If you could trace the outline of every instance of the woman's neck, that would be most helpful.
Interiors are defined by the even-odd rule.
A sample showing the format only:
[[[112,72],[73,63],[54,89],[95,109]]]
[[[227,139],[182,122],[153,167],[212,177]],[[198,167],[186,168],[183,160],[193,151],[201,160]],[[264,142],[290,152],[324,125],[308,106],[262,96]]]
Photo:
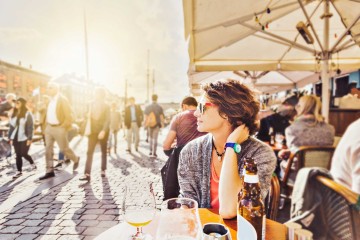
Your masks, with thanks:
[[[227,139],[231,132],[231,129],[221,129],[221,130],[216,132],[212,132],[214,144],[216,148],[222,152],[222,148],[223,150],[226,143]]]

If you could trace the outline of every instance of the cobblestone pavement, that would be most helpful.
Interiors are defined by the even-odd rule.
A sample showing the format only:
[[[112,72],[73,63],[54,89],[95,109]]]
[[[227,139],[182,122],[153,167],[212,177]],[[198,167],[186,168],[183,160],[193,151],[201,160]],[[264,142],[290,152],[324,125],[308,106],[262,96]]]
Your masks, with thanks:
[[[145,141],[145,131],[140,132],[142,139],[140,143],[139,152],[132,151],[132,154],[126,152],[126,142],[121,133],[119,137],[118,154],[112,152],[108,158],[107,174],[103,179],[100,175],[100,162],[101,156],[99,147],[97,147],[94,157],[91,182],[86,184],[78,180],[82,173],[85,165],[87,140],[86,138],[77,137],[70,143],[74,150],[80,157],[79,173],[72,173],[72,163],[68,164],[63,170],[54,172],[57,177],[38,182],[38,177],[44,174],[45,165],[43,144],[39,142],[32,145],[30,152],[39,169],[31,172],[28,162],[24,161],[23,176],[13,181],[12,177],[15,168],[14,159],[10,159],[10,164],[5,160],[0,161],[0,239],[91,239],[113,226],[123,221],[121,209],[124,189],[124,181],[131,181],[135,182],[143,179],[153,181],[157,207],[160,208],[162,201],[162,186],[160,174],[160,168],[164,165],[166,158],[161,148],[167,129],[159,135],[157,159],[148,157],[148,145]]]

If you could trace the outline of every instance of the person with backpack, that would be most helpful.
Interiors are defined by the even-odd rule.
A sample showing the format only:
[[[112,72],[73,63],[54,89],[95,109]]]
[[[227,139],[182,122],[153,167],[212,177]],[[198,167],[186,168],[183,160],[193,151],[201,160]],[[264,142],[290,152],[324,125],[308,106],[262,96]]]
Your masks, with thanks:
[[[134,146],[135,144],[135,150],[138,151],[139,144],[140,138],[139,127],[140,129],[143,119],[143,112],[139,105],[135,104],[135,98],[133,97],[128,98],[129,104],[125,109],[125,111],[124,122],[127,129],[127,147],[126,151],[130,153],[131,153],[131,144],[133,139],[135,139]]]
[[[34,129],[34,122],[32,114],[28,110],[26,106],[26,100],[20,97],[16,101],[15,108],[10,119],[10,126],[8,135],[10,142],[14,147],[16,156],[16,164],[18,172],[13,176],[14,180],[22,175],[22,158],[25,158],[31,165],[31,170],[36,170],[37,168],[32,158],[28,153],[31,143],[33,135]]]
[[[155,93],[152,96],[152,104],[148,105],[144,111],[145,115],[145,119],[144,123],[145,127],[149,127],[150,145],[150,151],[149,156],[152,157],[157,157],[156,151],[157,149],[157,145],[158,135],[160,128],[164,126],[164,116],[163,109],[157,102],[158,97]]]

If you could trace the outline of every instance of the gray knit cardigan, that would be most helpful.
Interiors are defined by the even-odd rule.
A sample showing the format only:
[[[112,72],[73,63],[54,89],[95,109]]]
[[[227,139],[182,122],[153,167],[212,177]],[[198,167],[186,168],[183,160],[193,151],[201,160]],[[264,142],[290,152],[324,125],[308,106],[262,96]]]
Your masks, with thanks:
[[[178,177],[180,188],[180,193],[179,197],[185,197],[193,199],[197,201],[200,208],[211,208],[210,189],[210,167],[212,152],[212,136],[210,133],[189,142],[183,149],[180,154],[178,169]],[[238,171],[240,176],[242,172],[244,158],[253,158],[257,164],[262,197],[265,198],[269,189],[271,178],[275,168],[276,162],[276,157],[271,147],[260,141],[251,137],[241,144],[242,149],[238,156]]]

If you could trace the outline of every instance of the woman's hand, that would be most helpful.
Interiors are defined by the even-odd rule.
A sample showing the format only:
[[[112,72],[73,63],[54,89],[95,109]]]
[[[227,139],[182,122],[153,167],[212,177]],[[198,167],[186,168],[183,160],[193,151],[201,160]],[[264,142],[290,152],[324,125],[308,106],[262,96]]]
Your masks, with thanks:
[[[33,140],[27,140],[26,145],[29,146],[31,145],[32,141]]]
[[[243,124],[238,127],[228,136],[227,141],[228,142],[234,142],[240,144],[244,142],[244,141],[248,139],[249,135],[249,131],[245,124]]]
[[[278,154],[278,156],[280,159],[287,160],[290,156],[291,151],[288,149],[282,149],[284,150],[280,150]]]
[[[98,139],[101,140],[105,137],[105,131],[102,130],[98,135]]]

